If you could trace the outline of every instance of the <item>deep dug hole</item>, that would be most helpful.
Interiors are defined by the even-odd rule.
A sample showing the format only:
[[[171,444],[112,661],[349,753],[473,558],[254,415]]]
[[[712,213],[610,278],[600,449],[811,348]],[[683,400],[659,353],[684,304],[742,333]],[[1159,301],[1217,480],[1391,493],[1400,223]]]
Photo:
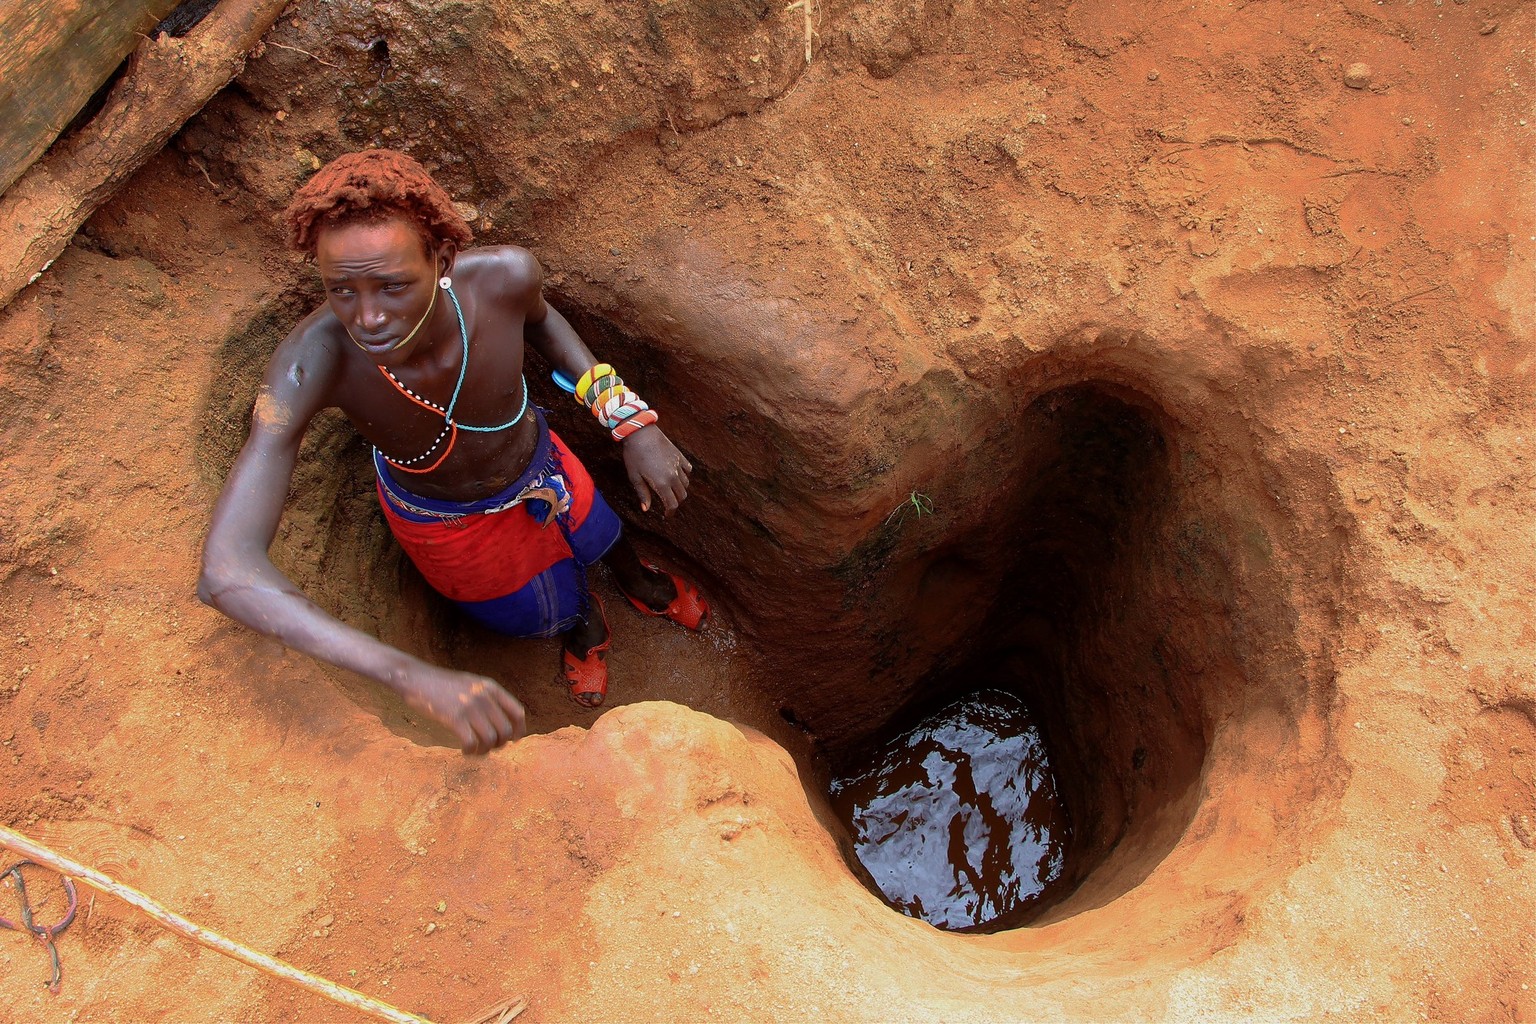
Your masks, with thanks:
[[[893,731],[910,725],[921,709],[931,710],[979,688],[1006,689],[1021,698],[1041,727],[1069,819],[1065,870],[1041,894],[981,927],[983,931],[1056,921],[1112,901],[1144,880],[1182,838],[1206,797],[1205,778],[1247,769],[1207,760],[1217,729],[1240,734],[1249,716],[1278,710],[1294,736],[1299,720],[1329,700],[1329,686],[1300,672],[1295,622],[1272,573],[1251,570],[1269,554],[1269,540],[1255,522],[1241,528],[1198,482],[1247,478],[1257,466],[1203,466],[1199,451],[1224,447],[1200,442],[1143,391],[1092,378],[1055,385],[1031,402],[1012,431],[1011,474],[994,486],[1009,497],[1004,530],[940,540],[905,628],[920,633],[982,601],[989,605],[983,624],[954,642],[904,703],[880,723],[824,750],[846,775]],[[1326,772],[1315,750],[1279,749],[1273,769],[1283,774]],[[1001,565],[1002,579],[990,593],[974,585],[975,573],[954,567],[960,552]],[[1335,782],[1313,777],[1302,792],[1330,792]],[[1240,814],[1241,808],[1206,807],[1210,814]],[[1228,745],[1224,757],[1238,761],[1242,752]],[[867,685],[880,689],[885,681],[876,673]],[[1275,807],[1282,817],[1306,809]],[[917,514],[899,505],[895,518]]]
[[[1020,463],[1011,525],[1000,537],[960,538],[956,547],[998,559],[1006,569],[982,626],[955,646],[957,666],[935,671],[892,720],[909,720],[911,707],[932,707],[981,687],[1014,692],[1037,717],[1073,829],[1067,831],[1065,871],[1041,895],[991,923],[992,928],[1018,925],[1065,898],[1115,850],[1142,876],[1159,861],[1193,813],[1207,745],[1212,695],[1186,674],[1167,671],[1165,651],[1179,633],[1189,642],[1222,645],[1231,632],[1223,611],[1233,605],[1232,594],[1206,593],[1213,604],[1179,622],[1163,602],[1181,589],[1215,582],[1187,579],[1158,561],[1158,539],[1177,503],[1170,448],[1149,398],[1104,384],[1086,382],[1054,388],[1030,403],[1014,432]],[[938,616],[983,598],[965,586],[946,585],[940,563],[915,615]],[[871,746],[866,739],[855,751],[833,751],[846,774]],[[1159,818],[1169,823],[1160,831],[1147,824]]]
[[[1275,475],[1246,460],[1242,437],[1199,435],[1150,395],[1157,367],[1128,375],[1101,352],[1076,364],[1017,367],[1018,376],[1041,378],[1037,394],[994,440],[989,459],[1004,470],[972,487],[910,493],[835,562],[844,584],[852,562],[864,576],[849,589],[909,593],[878,626],[882,605],[836,609],[835,615],[864,621],[862,646],[836,635],[846,657],[820,681],[800,674],[806,636],[753,632],[764,670],[723,709],[728,716],[771,733],[796,756],[809,796],[858,878],[879,894],[826,794],[831,777],[856,771],[884,739],[931,711],[979,689],[1005,690],[1021,699],[1040,727],[1068,818],[1064,868],[1043,893],[976,929],[988,931],[1055,922],[1110,902],[1140,884],[1176,846],[1210,796],[1207,777],[1252,773],[1304,783],[1268,811],[1279,819],[1305,815],[1308,801],[1334,793],[1339,782],[1316,743],[1288,746],[1332,699],[1327,659],[1303,656],[1283,576],[1273,564],[1273,512],[1254,508],[1242,485]],[[371,498],[370,460],[343,420],[318,422],[275,558],[335,613],[425,657],[482,671],[524,648],[465,623],[426,587],[392,542]],[[238,448],[262,361],[289,321],[318,299],[295,287],[224,344],[217,384],[209,389],[202,460],[219,477]],[[677,365],[657,365],[665,348],[629,336],[604,316],[564,302],[598,350],[616,353],[642,384],[678,378]],[[753,579],[692,561],[632,516],[642,546],[699,575],[718,604],[739,606]],[[344,681],[345,688],[398,732],[420,742],[445,742],[376,689]],[[915,548],[905,535],[955,518],[924,510],[950,493],[965,494],[994,518],[927,532]],[[542,380],[532,387],[559,430],[579,437],[580,421]],[[805,536],[839,537],[847,524],[803,508]],[[706,481],[731,463],[698,439],[690,452]],[[1240,737],[1256,721],[1265,735],[1266,763],[1247,762]],[[623,494],[622,470],[608,459],[592,466],[600,487]],[[805,684],[829,681],[843,698],[819,705],[814,685],[784,686],[788,674]],[[1274,859],[1293,860],[1304,851],[1291,847],[1254,859],[1253,884]],[[535,731],[583,719],[534,711]],[[730,432],[783,432],[780,423],[742,424],[739,412]],[[907,663],[891,665],[888,636],[906,637]],[[1204,806],[1208,818],[1243,818],[1246,807]],[[780,436],[782,446],[811,448],[818,439]],[[1315,578],[1325,578],[1332,549],[1323,544]],[[1106,352],[1125,346],[1125,336],[1105,333]],[[1211,758],[1218,730],[1232,740]],[[739,410],[747,404],[717,393],[713,397]],[[708,367],[686,379],[711,380]]]

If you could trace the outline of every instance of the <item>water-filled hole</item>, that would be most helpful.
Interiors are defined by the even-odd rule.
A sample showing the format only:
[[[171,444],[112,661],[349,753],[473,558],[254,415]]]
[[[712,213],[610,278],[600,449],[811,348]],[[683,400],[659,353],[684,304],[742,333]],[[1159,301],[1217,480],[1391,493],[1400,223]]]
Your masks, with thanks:
[[[1191,511],[1176,477],[1177,452],[1163,417],[1150,400],[1110,386],[1085,384],[1050,391],[1031,405],[1019,426],[1014,478],[998,484],[1013,508],[1004,535],[968,539],[927,555],[938,570],[980,549],[1004,567],[999,589],[979,597],[972,572],[924,572],[937,581],[911,613],[915,629],[982,599],[990,603],[980,628],[957,640],[902,710],[854,747],[831,751],[835,775],[846,780],[924,769],[891,753],[910,732],[916,709],[941,709],[984,686],[1004,689],[1034,723],[1047,760],[1056,770],[1048,796],[1064,805],[1071,818],[1060,867],[1026,899],[1000,874],[993,893],[975,903],[996,909],[991,921],[962,922],[962,927],[1010,928],[1066,900],[1073,911],[1105,901],[1133,886],[1167,854],[1193,813],[1207,741],[1208,710],[1201,680],[1179,665],[1231,658],[1231,594],[1219,573],[1190,571],[1201,556],[1169,543]],[[965,825],[985,813],[986,795],[917,784],[881,808],[888,815],[926,816],[973,839],[949,850],[950,887],[962,892],[972,865],[1000,855],[987,849],[996,832]],[[889,874],[901,857],[870,849],[855,871],[872,883],[871,859]],[[1014,785],[1027,790],[1033,755],[1015,750]],[[1071,896],[1089,878],[1088,895]]]
[[[1063,877],[1071,824],[1040,729],[1021,699],[1006,691],[987,689],[973,693],[925,715],[851,760],[858,766],[830,783],[834,807],[850,830],[855,858],[867,880],[893,908],[948,930],[993,930],[1025,919]]]

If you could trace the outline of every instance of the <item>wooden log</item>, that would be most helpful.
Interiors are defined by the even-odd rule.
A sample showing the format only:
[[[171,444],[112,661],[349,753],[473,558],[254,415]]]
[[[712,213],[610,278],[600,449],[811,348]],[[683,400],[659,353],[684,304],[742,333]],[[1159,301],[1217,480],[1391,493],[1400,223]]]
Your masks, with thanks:
[[[0,5],[0,115],[0,194],[7,190],[53,141],[136,46],[140,38],[177,5],[178,0],[27,0]]]
[[[111,91],[102,110],[88,124],[59,142],[0,198],[0,308],[9,303],[21,289],[37,279],[65,247],[85,220],[189,119],[242,69],[246,56],[279,15],[289,0],[224,0],[187,37],[147,39],[133,52],[128,70]]]

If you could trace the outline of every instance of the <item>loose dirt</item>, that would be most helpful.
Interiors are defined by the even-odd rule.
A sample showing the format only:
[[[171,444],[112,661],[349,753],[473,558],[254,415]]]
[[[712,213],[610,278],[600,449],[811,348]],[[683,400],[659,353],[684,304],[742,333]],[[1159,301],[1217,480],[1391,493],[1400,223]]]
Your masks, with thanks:
[[[527,1020],[1316,1018],[1536,1020],[1536,699],[1531,538],[1536,245],[1531,5],[1508,2],[820,4],[808,66],[802,12],[755,4],[328,4],[299,0],[240,79],[100,213],[47,274],[0,313],[0,623],[0,819],[243,942],[441,1022],[527,992]],[[489,241],[528,244],[547,266],[550,294],[600,353],[630,366],[699,470],[688,506],[670,522],[640,515],[608,448],[562,404],[557,419],[650,553],[701,578],[719,618],[700,638],[610,604],[613,706],[594,718],[563,700],[551,643],[491,638],[456,620],[402,561],[372,505],[365,452],[340,422],[322,422],[309,442],[274,557],[321,605],[411,651],[497,676],[528,704],[534,736],[487,758],[468,759],[396,701],[225,620],[193,597],[201,538],[271,345],[316,301],[309,270],[282,252],[271,215],[317,161],[365,144],[394,144],[432,161]],[[1062,785],[1095,844],[1076,892],[1030,927],[981,936],[947,934],[893,912],[853,877],[822,795],[822,764],[944,678],[1006,663],[1011,677],[1066,680],[1028,695],[1088,771]],[[63,938],[64,991],[49,996],[42,948],[0,932],[0,996],[14,1021],[360,1020],[177,939],[101,897]],[[38,885],[40,918],[60,909],[54,889]],[[894,516],[921,494],[935,514]]]

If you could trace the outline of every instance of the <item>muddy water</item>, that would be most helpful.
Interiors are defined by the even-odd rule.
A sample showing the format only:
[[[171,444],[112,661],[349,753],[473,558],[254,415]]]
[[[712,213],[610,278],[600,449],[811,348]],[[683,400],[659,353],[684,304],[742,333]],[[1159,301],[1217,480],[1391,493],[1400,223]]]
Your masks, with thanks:
[[[1038,728],[1023,701],[1003,691],[983,690],[959,700],[875,747],[859,766],[831,782],[832,804],[851,831],[856,856],[888,904],[941,928],[956,930],[1014,925],[1062,874],[1070,826]]]

